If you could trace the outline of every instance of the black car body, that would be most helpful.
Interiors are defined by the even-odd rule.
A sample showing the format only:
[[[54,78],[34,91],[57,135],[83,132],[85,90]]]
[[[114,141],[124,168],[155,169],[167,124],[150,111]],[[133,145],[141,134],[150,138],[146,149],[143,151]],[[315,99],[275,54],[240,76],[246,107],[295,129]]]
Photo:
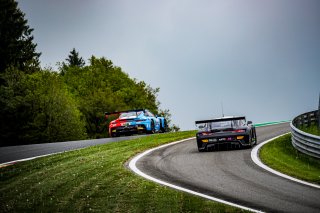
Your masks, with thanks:
[[[244,147],[251,147],[257,143],[256,131],[254,126],[253,126],[251,121],[246,122],[246,118],[243,116],[237,117],[225,117],[208,120],[195,121],[195,123],[199,130],[196,135],[198,150],[201,151],[205,151],[211,148],[215,148],[225,144],[228,145],[232,145]]]

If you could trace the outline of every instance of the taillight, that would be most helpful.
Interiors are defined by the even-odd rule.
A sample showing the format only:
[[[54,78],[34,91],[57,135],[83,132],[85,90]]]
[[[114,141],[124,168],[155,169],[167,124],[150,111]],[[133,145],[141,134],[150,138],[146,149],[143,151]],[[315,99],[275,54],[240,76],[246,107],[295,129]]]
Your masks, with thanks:
[[[237,129],[239,130],[235,130],[234,132],[239,133],[245,132],[245,130],[241,129]]]
[[[210,132],[203,132],[200,134],[205,135],[212,135],[212,133]]]

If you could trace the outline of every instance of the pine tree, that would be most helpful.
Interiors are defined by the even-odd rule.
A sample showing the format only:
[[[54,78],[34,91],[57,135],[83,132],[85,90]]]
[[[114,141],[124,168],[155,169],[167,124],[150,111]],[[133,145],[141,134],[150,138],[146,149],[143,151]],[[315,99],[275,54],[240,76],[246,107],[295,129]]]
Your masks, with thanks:
[[[33,30],[27,25],[27,21],[24,16],[26,15],[18,8],[18,3],[13,0],[0,0],[0,73],[3,73],[8,67],[12,66],[17,68],[25,72],[31,73],[39,69],[39,58],[41,54],[35,51],[37,45],[33,42],[33,38],[34,38],[31,34]]]
[[[68,62],[68,66],[73,66],[82,67],[86,64],[85,63],[82,57],[79,57],[79,54],[75,49],[74,47],[73,49],[70,53],[66,59]]]

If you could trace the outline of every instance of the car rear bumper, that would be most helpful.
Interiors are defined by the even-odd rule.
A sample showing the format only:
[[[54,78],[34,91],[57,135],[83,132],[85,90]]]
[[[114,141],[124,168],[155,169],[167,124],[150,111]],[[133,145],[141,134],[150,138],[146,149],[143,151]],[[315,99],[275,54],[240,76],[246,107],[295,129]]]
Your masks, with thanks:
[[[110,132],[113,135],[121,135],[132,134],[145,133],[146,131],[146,127],[143,125],[132,125],[130,126],[125,126],[112,128]]]
[[[197,144],[199,149],[207,149],[211,147],[214,147],[222,145],[240,146],[243,147],[250,146],[249,134],[246,134],[242,133],[240,134],[225,135],[215,136],[203,136],[201,137],[197,136]]]

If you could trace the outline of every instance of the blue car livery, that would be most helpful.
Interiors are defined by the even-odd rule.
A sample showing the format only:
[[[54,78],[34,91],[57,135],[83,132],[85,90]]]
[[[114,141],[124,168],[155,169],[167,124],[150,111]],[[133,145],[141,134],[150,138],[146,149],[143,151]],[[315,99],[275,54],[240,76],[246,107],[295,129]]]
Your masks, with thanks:
[[[156,116],[147,109],[139,109],[137,110],[132,110],[117,112],[105,113],[106,117],[113,114],[119,114],[119,117],[115,120],[111,121],[109,125],[109,134],[111,137],[115,137],[123,135],[128,135],[146,133],[152,134],[158,132],[166,132],[167,128],[166,118]]]

